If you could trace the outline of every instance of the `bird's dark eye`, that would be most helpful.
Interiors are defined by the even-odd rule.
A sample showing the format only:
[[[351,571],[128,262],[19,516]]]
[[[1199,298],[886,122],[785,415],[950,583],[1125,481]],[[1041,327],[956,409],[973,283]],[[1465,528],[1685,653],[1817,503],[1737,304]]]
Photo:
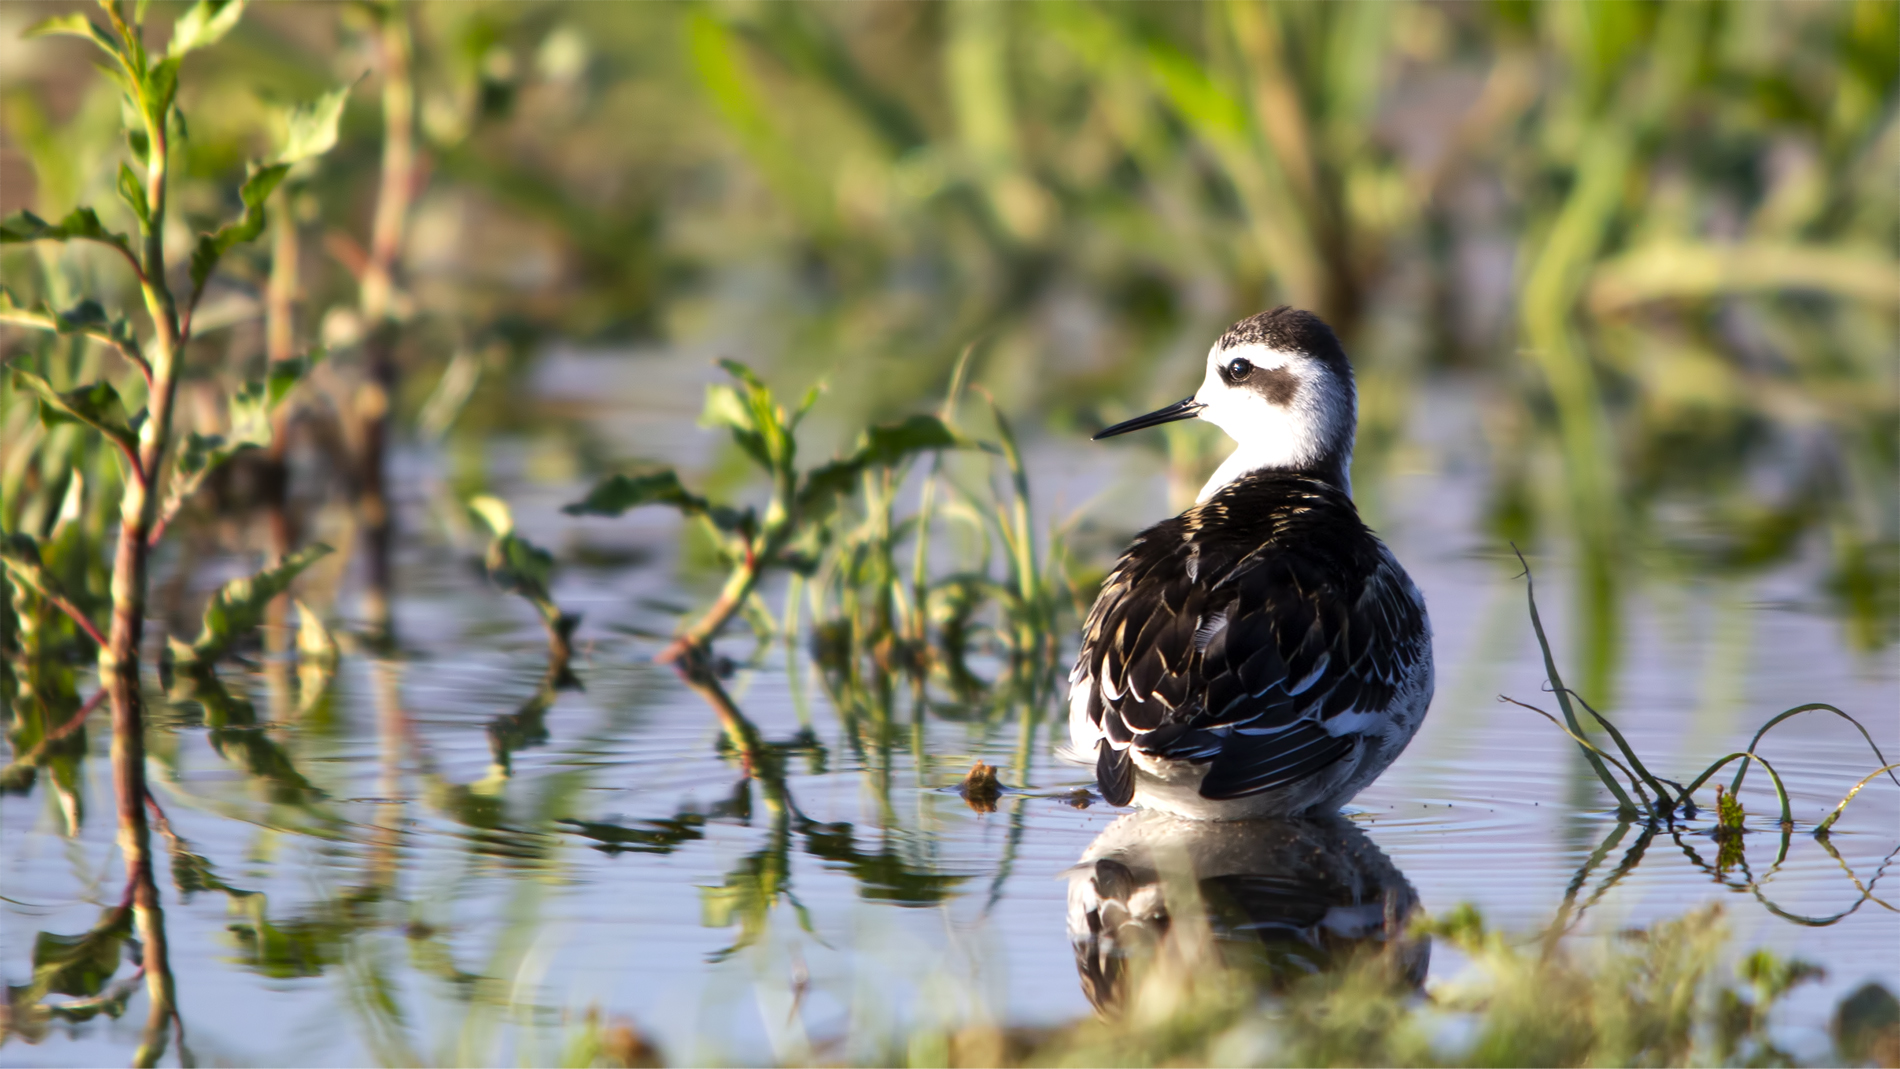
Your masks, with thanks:
[[[1243,358],[1236,358],[1227,367],[1227,371],[1231,379],[1237,380],[1245,378],[1254,368],[1250,361]]]

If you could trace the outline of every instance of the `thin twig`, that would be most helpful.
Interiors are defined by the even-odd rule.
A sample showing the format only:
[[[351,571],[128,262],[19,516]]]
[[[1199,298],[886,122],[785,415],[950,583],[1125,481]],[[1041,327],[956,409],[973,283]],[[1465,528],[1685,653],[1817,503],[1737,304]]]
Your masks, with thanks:
[[[23,755],[17,758],[14,763],[30,765],[37,763],[49,747],[76,732],[109,694],[109,689],[101,686],[86,702],[55,730],[45,736]]]
[[[18,567],[8,568],[18,580],[23,582],[41,596],[64,612],[102,649],[107,648],[108,644],[107,640],[92,622],[76,605],[54,590],[40,582],[35,581]]]

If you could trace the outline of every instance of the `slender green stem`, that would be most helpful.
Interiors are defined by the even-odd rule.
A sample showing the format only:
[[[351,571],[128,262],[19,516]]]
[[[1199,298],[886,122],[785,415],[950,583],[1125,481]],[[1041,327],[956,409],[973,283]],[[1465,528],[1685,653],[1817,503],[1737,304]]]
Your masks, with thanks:
[[[1838,820],[1848,805],[1866,785],[1883,773],[1891,773],[1895,768],[1900,768],[1900,764],[1890,764],[1869,774],[1858,781],[1829,815],[1816,829],[1814,835],[1825,836]]]
[[[1825,703],[1808,703],[1785,711],[1771,719],[1760,728],[1751,740],[1748,749],[1752,752],[1770,729],[1797,715],[1809,712],[1822,711],[1832,712],[1851,723],[1859,730],[1879,761],[1886,764],[1884,755],[1867,730],[1857,719],[1835,706]],[[1748,767],[1748,762],[1745,758],[1729,788],[1730,794],[1739,791]],[[1900,778],[1895,778],[1891,770],[1894,766],[1889,765],[1884,771],[1900,786]]]
[[[1715,762],[1689,783],[1678,799],[1679,805],[1688,800],[1690,795],[1723,767],[1733,761],[1749,759],[1759,761],[1768,772],[1774,785],[1781,811],[1781,823],[1792,826],[1793,818],[1790,800],[1782,780],[1772,765],[1758,754],[1751,751],[1740,751],[1725,756]]]
[[[1563,714],[1568,733],[1583,747],[1584,755],[1597,777],[1609,790],[1616,799],[1620,810],[1631,814],[1641,812],[1630,797],[1608,773],[1602,762],[1600,750],[1584,741],[1584,731],[1571,705],[1570,692],[1564,685],[1558,670],[1535,602],[1533,577],[1528,563],[1520,552],[1512,547],[1524,569],[1529,613],[1542,654],[1548,678]]]

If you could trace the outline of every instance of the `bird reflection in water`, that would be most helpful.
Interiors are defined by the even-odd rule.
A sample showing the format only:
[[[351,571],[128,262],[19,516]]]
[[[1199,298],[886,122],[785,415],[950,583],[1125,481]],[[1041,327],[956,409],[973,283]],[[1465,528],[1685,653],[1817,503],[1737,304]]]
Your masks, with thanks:
[[[1085,995],[1104,1014],[1119,1010],[1130,989],[1131,969],[1186,939],[1202,939],[1216,961],[1274,993],[1306,977],[1333,971],[1369,955],[1382,955],[1392,971],[1392,983],[1415,989],[1422,986],[1431,953],[1428,936],[1406,934],[1407,923],[1417,907],[1417,895],[1399,870],[1361,829],[1338,815],[1255,821],[1200,821],[1144,809],[1125,816],[1103,831],[1069,872],[1068,929]]]

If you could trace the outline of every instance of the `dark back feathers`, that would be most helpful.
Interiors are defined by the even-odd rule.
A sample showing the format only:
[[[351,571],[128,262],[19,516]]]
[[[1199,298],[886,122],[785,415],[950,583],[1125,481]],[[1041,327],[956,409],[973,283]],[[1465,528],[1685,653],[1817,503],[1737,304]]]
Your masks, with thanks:
[[[1361,522],[1350,498],[1326,481],[1299,472],[1259,471],[1238,479],[1198,506],[1139,534],[1110,574],[1088,618],[1075,676],[1096,682],[1088,713],[1110,741],[1098,758],[1098,776],[1105,798],[1119,803],[1134,790],[1127,747],[1176,760],[1213,761],[1200,793],[1211,799],[1250,795],[1310,776],[1354,751],[1358,734],[1328,732],[1326,722],[1349,710],[1383,710],[1418,660],[1428,655],[1422,601],[1382,543]]]

